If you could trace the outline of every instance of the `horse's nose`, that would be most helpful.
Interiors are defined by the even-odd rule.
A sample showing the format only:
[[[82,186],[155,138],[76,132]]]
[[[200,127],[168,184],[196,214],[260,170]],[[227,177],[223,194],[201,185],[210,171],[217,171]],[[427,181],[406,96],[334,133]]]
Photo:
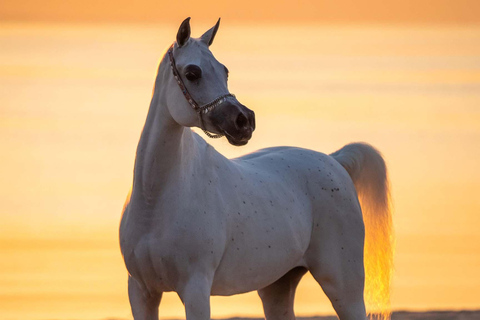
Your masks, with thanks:
[[[236,128],[239,130],[243,130],[249,123],[249,121],[246,116],[243,112],[240,112],[237,117],[235,121]]]
[[[237,146],[241,146],[247,144],[249,140],[250,140],[255,129],[255,113],[236,100],[225,102],[222,106],[214,110],[207,115],[212,124],[217,126],[219,132],[223,133],[231,144]]]
[[[244,106],[242,106],[238,112],[238,114],[235,119],[235,126],[237,130],[247,134],[247,135],[252,133],[255,129],[255,113]]]

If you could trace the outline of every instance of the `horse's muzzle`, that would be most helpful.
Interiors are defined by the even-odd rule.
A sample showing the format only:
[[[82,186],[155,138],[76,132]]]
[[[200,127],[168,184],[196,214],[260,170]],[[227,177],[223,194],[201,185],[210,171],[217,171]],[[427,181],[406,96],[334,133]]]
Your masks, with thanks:
[[[229,101],[225,103],[219,108],[218,112],[215,112],[213,116],[212,122],[217,122],[218,127],[220,130],[226,137],[230,144],[237,146],[246,145],[252,136],[252,134],[255,129],[255,113],[240,103],[236,99],[231,102]]]

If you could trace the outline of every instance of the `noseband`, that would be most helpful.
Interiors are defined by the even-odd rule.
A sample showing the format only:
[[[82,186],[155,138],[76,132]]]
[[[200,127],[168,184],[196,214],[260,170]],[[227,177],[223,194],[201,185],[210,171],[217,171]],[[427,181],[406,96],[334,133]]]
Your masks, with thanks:
[[[175,79],[186,99],[191,106],[197,113],[199,117],[201,128],[208,137],[213,138],[220,138],[224,136],[223,134],[213,134],[207,131],[204,126],[203,121],[202,115],[206,114],[227,100],[227,98],[231,97],[235,98],[234,94],[226,94],[218,97],[212,101],[202,106],[199,105],[188,91],[176,67],[176,64],[173,55],[173,49],[174,45],[172,44],[168,51],[168,54],[172,71]]]

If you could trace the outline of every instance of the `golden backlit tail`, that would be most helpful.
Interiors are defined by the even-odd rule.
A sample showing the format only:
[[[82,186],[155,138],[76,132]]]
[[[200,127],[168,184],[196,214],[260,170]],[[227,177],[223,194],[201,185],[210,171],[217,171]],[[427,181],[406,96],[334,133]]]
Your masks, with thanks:
[[[366,278],[365,285],[365,300],[371,319],[382,320],[390,319],[390,288],[393,266],[393,259],[394,241],[391,212],[389,186],[386,165],[380,153],[372,146],[362,143],[352,143],[331,154],[348,172],[354,183],[362,209],[365,226],[365,246],[364,261]]]

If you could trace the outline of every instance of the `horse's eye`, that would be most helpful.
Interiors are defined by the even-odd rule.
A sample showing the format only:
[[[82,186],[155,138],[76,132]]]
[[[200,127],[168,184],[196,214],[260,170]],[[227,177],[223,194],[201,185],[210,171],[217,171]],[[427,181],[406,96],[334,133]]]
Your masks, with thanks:
[[[194,81],[200,79],[202,75],[202,71],[201,68],[195,65],[188,65],[185,69],[185,77],[190,81]]]

